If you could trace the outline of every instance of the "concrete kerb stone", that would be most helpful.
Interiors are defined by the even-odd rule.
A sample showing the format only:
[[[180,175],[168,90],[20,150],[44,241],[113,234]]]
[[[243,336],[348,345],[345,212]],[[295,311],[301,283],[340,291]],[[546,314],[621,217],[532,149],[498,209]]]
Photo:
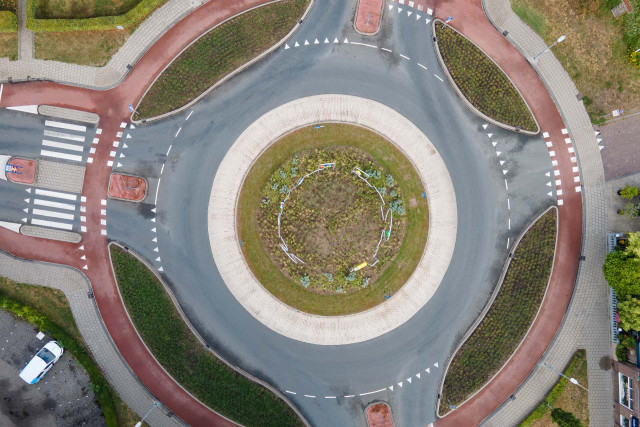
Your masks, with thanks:
[[[192,324],[182,309],[176,297],[157,270],[153,267],[151,263],[135,251],[119,242],[111,242],[109,246],[117,246],[133,256],[147,267],[161,284],[178,312],[183,321],[203,347],[230,368],[242,375],[268,389],[282,399],[298,415],[305,425],[310,426],[310,424],[296,406],[283,394],[269,384],[238,367],[230,363],[217,352],[209,346]],[[204,407],[209,407],[195,397],[178,382],[164,368],[155,357],[136,329],[134,324],[125,305],[123,304],[130,322],[134,327],[139,338],[149,353],[168,376],[196,401],[200,402]],[[110,251],[109,256],[113,277],[117,285],[117,280]],[[221,417],[233,423],[237,424],[236,422],[210,409]],[[116,287],[122,301],[122,297],[119,286]]]
[[[540,132],[540,128],[536,118],[528,104],[520,92],[507,73],[481,48],[465,35],[437,18],[432,25],[432,39],[434,44],[434,48],[441,67],[447,77],[450,84],[454,89],[456,93],[468,107],[477,115],[497,126],[505,129],[529,135],[535,135]],[[453,79],[441,55],[438,47],[438,43],[436,35],[436,24],[445,25],[455,31],[471,43],[478,49],[498,67],[506,77],[518,93],[528,110],[536,125],[537,129],[535,132],[522,129],[518,130],[513,126],[500,122],[486,115],[476,108],[464,95]]]
[[[73,267],[17,258],[0,250],[0,274],[18,283],[26,283],[36,286],[49,287],[63,291],[68,301],[76,324],[94,360],[98,365],[110,384],[129,407],[142,417],[154,401],[153,396],[137,378],[119,352],[103,322],[98,308],[92,296],[91,284],[84,274]],[[154,411],[147,420],[153,425],[168,426],[183,426],[180,420],[165,409],[164,411]]]
[[[357,29],[357,17],[359,9],[359,4],[361,0],[357,0],[353,22],[353,27],[356,33],[357,33],[363,36],[373,36],[377,34],[380,30],[383,18],[383,16],[385,12],[385,2],[381,0],[381,6],[380,21],[378,27],[376,31],[372,33],[368,33],[362,32]]]
[[[149,183],[147,179],[143,177],[136,175],[120,172],[111,172],[109,176],[109,180],[107,188],[111,188],[111,180],[113,175],[119,175],[142,179],[145,184],[145,190],[144,195],[141,199],[137,200],[132,199],[128,199],[115,196],[111,196],[107,191],[107,197],[111,199],[119,200],[127,202],[142,203],[146,199],[148,195]]]
[[[20,228],[20,234],[33,237],[49,239],[71,243],[79,243],[82,239],[81,233],[78,233],[55,229],[23,224]]]
[[[209,237],[214,260],[221,275],[231,292],[246,310],[258,320],[276,332],[299,341],[321,345],[340,345],[365,341],[381,335],[403,324],[425,305],[435,292],[446,272],[453,254],[457,232],[457,208],[454,189],[446,165],[426,136],[412,123],[394,110],[372,100],[346,95],[320,95],[295,100],[268,112],[253,123],[241,134],[225,156],[215,176],[209,201],[208,218]],[[309,314],[289,307],[269,293],[252,274],[242,254],[236,223],[238,198],[246,175],[257,158],[275,141],[292,131],[316,123],[343,123],[357,125],[376,132],[396,146],[413,164],[422,180],[430,209],[427,244],[416,270],[400,290],[391,298],[373,308],[359,313],[342,316],[321,316]]]
[[[155,121],[163,119],[179,113],[193,106],[212,91],[247,68],[251,66],[265,57],[281,46],[297,30],[315,4],[315,0],[310,0],[309,5],[300,19],[294,26],[288,34],[284,36],[281,40],[259,55],[231,72],[215,83],[201,94],[185,105],[175,110],[150,118],[144,118],[140,120],[134,120],[135,112],[138,108],[140,104],[151,88],[169,66],[185,51],[207,34],[226,22],[254,9],[281,1],[282,0],[273,0],[273,1],[253,7],[233,16],[204,32],[185,47],[166,65],[147,88],[137,103],[133,113],[130,116],[130,121],[139,125],[148,121]]]
[[[37,109],[39,115],[41,115],[71,120],[93,124],[98,124],[100,119],[99,115],[95,113],[60,107],[45,105],[39,105]]]
[[[558,224],[558,210],[556,206],[550,206],[541,213],[531,222],[527,226],[519,236],[512,246],[513,250],[509,255],[505,263],[497,285],[482,311],[474,323],[463,337],[458,345],[447,361],[442,373],[438,396],[442,396],[443,387],[447,372],[456,354],[476,329],[484,318],[491,307],[501,288],[505,277],[512,260],[512,256],[515,252],[520,242],[532,226],[549,211],[553,209],[556,211],[556,227]],[[523,343],[537,319],[547,294],[553,271],[555,264],[555,251],[557,247],[558,234],[556,229],[554,248],[554,257],[552,262],[551,271],[546,285],[544,294],[535,316],[517,347],[496,373],[471,395],[467,397],[464,401],[456,406],[460,407],[470,400],[480,392],[500,373],[513,357]],[[440,415],[440,410],[441,398],[437,398],[436,415],[441,418],[448,414]]]

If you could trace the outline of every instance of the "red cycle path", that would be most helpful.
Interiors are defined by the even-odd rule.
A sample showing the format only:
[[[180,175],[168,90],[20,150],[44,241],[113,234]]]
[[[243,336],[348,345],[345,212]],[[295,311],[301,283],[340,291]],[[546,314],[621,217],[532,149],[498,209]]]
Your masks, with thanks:
[[[435,15],[441,19],[453,16],[452,26],[472,40],[496,61],[509,76],[520,91],[535,115],[542,132],[548,132],[558,164],[554,169],[560,172],[559,176],[551,176],[549,180],[560,179],[563,183],[557,188],[562,190],[563,205],[558,207],[559,213],[557,247],[550,283],[538,316],[525,340],[499,374],[476,395],[457,409],[435,423],[436,427],[455,426],[476,426],[494,410],[510,397],[535,367],[553,339],[561,323],[570,301],[577,275],[582,236],[582,204],[581,193],[575,191],[571,157],[576,155],[567,151],[571,144],[566,144],[562,130],[565,126],[554,102],[540,78],[527,60],[491,23],[485,15],[481,0],[443,0],[434,2]]]
[[[0,249],[18,257],[72,266],[85,273],[92,285],[93,293],[105,326],[122,356],[137,377],[163,405],[185,422],[194,426],[228,426],[235,425],[200,403],[186,392],[166,374],[146,348],[129,320],[119,295],[110,264],[106,237],[101,234],[100,227],[102,200],[106,200],[110,168],[107,163],[117,133],[124,130],[119,126],[129,118],[128,104],[136,105],[145,90],[168,63],[185,47],[204,32],[231,17],[252,8],[266,3],[270,0],[211,0],[184,18],[163,35],[143,56],[121,84],[112,89],[99,91],[45,82],[35,82],[4,85],[0,107],[42,104],[71,108],[98,113],[101,118],[99,126],[103,130],[92,163],[87,163],[82,194],[86,197],[86,231],[80,244],[72,244],[25,236],[0,228]],[[81,255],[86,255],[86,260],[81,260]]]

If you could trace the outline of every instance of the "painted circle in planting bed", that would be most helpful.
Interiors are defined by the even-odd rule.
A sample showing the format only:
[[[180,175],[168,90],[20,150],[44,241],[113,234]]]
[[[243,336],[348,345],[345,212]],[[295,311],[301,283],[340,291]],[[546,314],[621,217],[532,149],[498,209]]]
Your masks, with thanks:
[[[261,241],[273,264],[287,279],[313,293],[336,294],[355,292],[374,285],[395,257],[402,244],[407,224],[407,214],[402,190],[397,180],[369,154],[361,149],[348,146],[332,146],[299,151],[275,169],[263,187],[254,217]],[[300,132],[309,133],[308,129],[296,133],[277,143],[271,150],[279,150],[278,144],[297,143]],[[363,129],[348,129],[345,133],[371,133]],[[339,126],[331,125],[333,131],[342,132]],[[262,156],[269,158],[269,151]]]

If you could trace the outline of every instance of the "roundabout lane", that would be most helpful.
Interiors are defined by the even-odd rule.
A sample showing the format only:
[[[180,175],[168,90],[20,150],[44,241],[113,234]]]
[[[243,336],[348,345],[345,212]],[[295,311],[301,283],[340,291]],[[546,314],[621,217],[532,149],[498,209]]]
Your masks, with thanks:
[[[366,46],[347,44],[280,50],[216,90],[194,107],[193,117],[186,121],[189,110],[170,119],[137,129],[122,171],[141,174],[171,146],[171,163],[162,174],[156,217],[145,211],[110,203],[107,209],[109,237],[125,242],[151,260],[161,255],[163,274],[191,321],[212,347],[228,360],[272,384],[290,398],[315,425],[351,425],[364,422],[363,407],[372,400],[383,399],[390,401],[398,425],[424,425],[433,421],[437,389],[444,364],[454,346],[479,313],[493,289],[508,251],[506,241],[518,235],[524,224],[553,201],[547,194],[545,173],[553,168],[541,137],[526,137],[489,127],[466,109],[447,84],[432,76],[439,71],[430,42],[413,28],[386,17],[379,36],[392,51],[407,52],[412,62]],[[206,231],[208,198],[217,168],[231,145],[250,124],[270,110],[301,97],[328,93],[355,95],[384,104],[404,116],[429,138],[441,155],[451,175],[458,208],[458,232],[452,262],[437,292],[417,314],[393,331],[368,341],[342,346],[319,346],[295,341],[271,331],[249,314],[229,291],[215,267]],[[346,21],[339,32],[334,21],[314,20],[315,8],[299,33],[337,33],[357,42]],[[331,2],[321,16],[348,16],[352,6]],[[157,228],[158,254],[149,238],[150,228]],[[500,158],[509,166],[506,178],[513,185],[507,188]],[[419,61],[429,72],[415,64]]]

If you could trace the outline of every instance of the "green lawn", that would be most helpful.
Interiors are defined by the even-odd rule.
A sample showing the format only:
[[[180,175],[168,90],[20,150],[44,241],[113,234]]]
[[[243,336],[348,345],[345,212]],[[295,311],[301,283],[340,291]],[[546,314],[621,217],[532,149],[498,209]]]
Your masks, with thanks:
[[[425,249],[428,227],[428,209],[426,201],[421,195],[424,188],[421,180],[412,165],[402,153],[378,134],[356,126],[337,124],[326,124],[323,128],[316,130],[311,126],[290,133],[267,149],[254,165],[245,179],[238,204],[238,232],[244,243],[242,247],[245,258],[256,277],[267,290],[287,304],[305,312],[323,315],[343,315],[368,309],[384,301],[385,295],[393,295],[411,276]],[[287,278],[276,268],[263,247],[256,222],[257,211],[261,203],[261,192],[266,182],[283,163],[297,152],[314,149],[339,146],[361,148],[394,177],[403,192],[404,204],[407,209],[407,223],[405,237],[395,259],[373,285],[356,292],[336,295],[312,293]]]
[[[244,426],[275,426],[282,427],[303,425],[295,413],[286,403],[267,389],[232,370],[205,348],[192,333],[180,316],[175,306],[154,274],[138,259],[116,246],[111,246],[111,257],[119,288],[125,305],[136,329],[156,359],[177,382],[206,405],[222,415]]]
[[[37,18],[42,19],[48,19],[57,18],[68,19],[87,18],[103,16],[111,16],[124,14],[130,10],[140,2],[140,0],[38,0]]]
[[[190,102],[226,75],[257,56],[279,41],[292,29],[307,7],[308,0],[282,0],[282,1],[265,5],[247,12],[222,24],[208,33],[192,45],[175,60],[161,75],[144,97],[137,108],[140,115],[135,119],[154,117],[174,110]]]
[[[526,104],[515,87],[501,69],[486,55],[477,47],[454,29],[446,25],[439,24],[435,25],[439,51],[450,74],[455,83],[467,100],[481,112],[487,116],[497,121],[514,127],[519,126],[524,130],[536,132],[538,128]]]
[[[557,209],[553,208],[546,212],[526,233],[518,244],[498,294],[481,322],[455,355],[446,373],[439,412],[443,414],[449,411],[449,404],[459,405],[483,386],[504,364],[517,348],[534,320],[544,296],[551,272],[555,250]]]
[[[38,326],[40,330],[46,331],[62,344],[66,351],[70,352],[77,361],[87,372],[90,378],[94,391],[102,409],[108,426],[133,425],[139,419],[135,413],[128,408],[108,383],[90,356],[73,318],[67,299],[61,291],[55,289],[16,283],[0,276],[0,308],[12,313]]]
[[[0,33],[0,58],[4,57],[8,57],[12,60],[16,60],[18,55],[17,46],[18,44],[17,33]]]

